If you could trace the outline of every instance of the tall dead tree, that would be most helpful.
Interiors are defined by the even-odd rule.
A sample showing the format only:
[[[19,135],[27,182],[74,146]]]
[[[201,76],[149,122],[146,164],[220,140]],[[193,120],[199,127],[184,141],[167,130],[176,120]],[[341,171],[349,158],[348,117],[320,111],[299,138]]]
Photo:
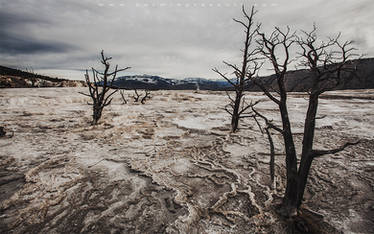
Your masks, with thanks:
[[[332,154],[342,151],[348,146],[357,144],[358,142],[353,143],[349,142],[335,149],[323,150],[318,150],[313,148],[315,129],[315,124],[317,119],[318,101],[320,95],[326,91],[334,89],[350,81],[353,76],[350,74],[355,73],[356,68],[351,64],[350,59],[357,55],[353,53],[355,49],[352,46],[352,41],[347,41],[341,42],[339,33],[335,38],[329,38],[327,42],[318,40],[315,24],[311,32],[302,31],[302,36],[297,38],[297,43],[302,51],[300,54],[301,66],[308,70],[309,79],[313,82],[308,92],[309,96],[309,102],[304,124],[304,129],[301,160],[298,171],[297,198],[296,208],[301,205],[310,168],[313,160],[323,155]]]
[[[268,36],[263,33],[258,32],[259,39],[257,40],[261,52],[270,62],[275,73],[276,83],[276,88],[271,90],[259,79],[253,79],[254,83],[264,92],[266,96],[278,106],[281,117],[282,124],[281,128],[272,124],[271,128],[279,132],[283,138],[286,154],[286,167],[287,171],[286,176],[286,190],[283,199],[281,210],[282,214],[286,216],[295,216],[301,204],[310,168],[313,160],[319,156],[336,153],[344,150],[347,146],[357,144],[357,142],[353,143],[347,143],[335,149],[325,150],[319,150],[313,149],[313,144],[319,95],[326,91],[334,88],[343,82],[343,73],[352,71],[348,60],[352,55],[351,42],[339,43],[339,36],[326,42],[318,42],[315,29],[310,33],[304,32],[304,37],[297,37],[295,33],[291,33],[287,26],[287,30],[282,30],[277,28]],[[313,84],[309,91],[309,104],[304,126],[301,160],[298,167],[297,156],[288,112],[287,99],[287,91],[285,85],[285,79],[288,67],[291,62],[290,48],[297,45],[303,50],[299,58],[302,58],[302,64],[308,68],[310,77],[313,81]]]
[[[274,70],[277,86],[272,94],[261,80],[257,79],[253,80],[255,84],[260,87],[264,94],[278,106],[280,112],[282,123],[282,127],[274,127],[275,130],[282,134],[284,142],[286,154],[286,166],[287,170],[286,177],[287,182],[286,185],[286,189],[283,201],[284,207],[288,208],[292,207],[293,200],[296,200],[297,195],[293,188],[297,185],[297,159],[294,140],[292,133],[287,104],[287,92],[285,86],[285,78],[288,66],[291,62],[290,57],[290,47],[296,43],[295,33],[291,33],[289,26],[284,33],[280,28],[275,28],[275,29],[268,38],[264,33],[258,32],[260,39],[258,39],[259,47],[262,53],[270,62]],[[296,212],[296,209],[289,209],[288,213]],[[282,59],[277,53],[283,54]]]
[[[224,64],[234,70],[235,78],[234,80],[225,74],[221,72],[216,68],[212,69],[223,78],[232,86],[235,92],[235,97],[230,96],[228,92],[227,93],[230,103],[225,106],[225,110],[231,115],[231,128],[232,132],[236,132],[238,128],[240,118],[250,117],[248,112],[253,104],[254,103],[246,103],[244,99],[244,92],[245,88],[248,83],[253,77],[257,76],[260,69],[262,65],[258,56],[260,52],[257,47],[253,48],[254,40],[257,31],[260,26],[254,24],[253,18],[256,13],[253,6],[249,15],[246,11],[243,5],[242,10],[244,16],[244,20],[232,19],[236,22],[240,24],[244,27],[245,36],[243,52],[242,62],[240,67],[234,64],[223,61]]]
[[[109,72],[110,66],[109,61],[113,58],[104,56],[104,50],[101,50],[101,56],[100,61],[104,66],[104,72],[99,71],[94,68],[91,68],[92,72],[92,82],[87,70],[86,69],[85,79],[89,90],[89,94],[84,93],[80,92],[82,94],[91,98],[93,102],[87,104],[92,105],[93,109],[93,113],[92,118],[93,116],[92,124],[96,125],[101,118],[103,109],[111,103],[112,99],[112,95],[118,91],[118,88],[111,92],[113,82],[115,79],[118,72],[128,70],[130,67],[119,69],[117,64],[113,72]]]

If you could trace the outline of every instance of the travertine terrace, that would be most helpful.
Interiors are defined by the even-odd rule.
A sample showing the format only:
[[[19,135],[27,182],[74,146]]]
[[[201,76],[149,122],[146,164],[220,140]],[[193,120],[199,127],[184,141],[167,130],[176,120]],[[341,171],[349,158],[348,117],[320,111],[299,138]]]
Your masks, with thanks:
[[[239,133],[230,133],[229,118],[222,108],[228,102],[224,92],[194,91],[154,91],[153,98],[144,105],[133,103],[123,105],[119,94],[105,111],[99,126],[90,126],[91,110],[84,95],[77,94],[84,88],[46,88],[42,89],[0,89],[0,120],[8,132],[7,136],[0,139],[0,233],[225,233],[286,233],[287,223],[279,218],[274,209],[274,204],[280,201],[284,188],[284,153],[280,136],[275,135],[276,151],[276,184],[270,185],[268,145],[266,137],[259,132],[255,123],[250,119],[243,120]],[[358,91],[330,92],[320,99],[319,114],[328,116],[318,121],[316,147],[329,148],[350,140],[362,139],[362,143],[337,154],[318,159],[314,164],[305,197],[304,214],[310,218],[320,231],[328,233],[343,232],[374,233],[374,91]],[[289,103],[294,134],[300,144],[302,125],[307,103],[303,95],[291,94]],[[258,108],[277,122],[279,117],[274,105],[259,93],[246,94],[254,100],[263,99]]]

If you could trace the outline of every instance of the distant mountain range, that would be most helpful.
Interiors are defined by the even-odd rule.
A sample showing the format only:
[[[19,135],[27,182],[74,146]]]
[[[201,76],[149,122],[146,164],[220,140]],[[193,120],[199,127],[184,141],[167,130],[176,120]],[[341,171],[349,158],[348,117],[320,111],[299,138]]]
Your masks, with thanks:
[[[125,89],[147,89],[154,90],[158,89],[179,90],[194,90],[198,89],[205,90],[233,90],[232,86],[225,80],[212,80],[201,78],[186,78],[181,80],[164,78],[159,76],[139,75],[133,76],[125,76],[119,77],[114,81],[113,86]],[[374,58],[369,58],[365,59],[353,60],[350,62],[358,69],[354,77],[345,76],[345,78],[351,81],[337,87],[336,89],[374,89]],[[285,83],[287,91],[296,91],[294,92],[306,91],[311,85],[311,80],[307,78],[308,74],[308,70],[301,69],[287,72]],[[268,86],[272,86],[276,90],[276,82],[274,74],[269,76],[260,77]],[[253,91],[261,91],[258,87],[249,83],[246,90]]]
[[[161,89],[168,90],[233,90],[232,86],[225,80],[213,80],[201,78],[191,78],[179,79],[165,78],[158,76],[140,75],[118,77],[113,83],[113,88],[130,89],[142,89],[157,90]],[[85,86],[84,81],[74,81],[63,79],[49,77],[23,71],[2,66],[0,66],[0,88],[11,87],[44,87]],[[353,77],[345,76],[352,81],[336,88],[337,89],[374,89],[374,58],[368,58],[350,61],[357,69],[357,74]],[[311,80],[307,78],[308,74],[308,70],[296,70],[287,72],[285,84],[288,91],[306,91],[311,84]],[[276,88],[275,75],[260,77],[269,86]],[[259,87],[249,84],[245,90],[254,91],[260,91]]]
[[[187,78],[179,80],[177,79],[164,78],[159,76],[139,75],[135,75],[133,76],[125,76],[119,77],[113,82],[113,86],[120,88],[129,89],[144,89],[155,90],[159,89],[174,90],[194,90],[198,89],[207,90],[223,90],[229,88],[230,84],[226,81],[222,80],[212,80],[201,78]]]

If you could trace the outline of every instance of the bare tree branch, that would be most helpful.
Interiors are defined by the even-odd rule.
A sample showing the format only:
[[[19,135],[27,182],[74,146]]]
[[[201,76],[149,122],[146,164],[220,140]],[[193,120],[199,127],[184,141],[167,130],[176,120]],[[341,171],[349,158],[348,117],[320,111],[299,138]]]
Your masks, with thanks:
[[[151,98],[150,95],[150,91],[149,90],[145,90],[145,95],[142,97],[141,102],[143,104],[145,104],[146,100],[150,99]]]
[[[268,127],[273,129],[277,131],[282,134],[285,132],[280,128],[273,124],[271,120],[267,119],[265,116],[260,113],[254,108],[252,107],[253,112],[259,117],[263,119]]]
[[[313,158],[316,158],[324,155],[333,154],[337,153],[344,150],[346,147],[356,145],[360,143],[360,141],[355,141],[357,142],[348,142],[341,146],[337,148],[328,150],[313,150],[312,153]]]
[[[134,91],[135,95],[132,96],[134,100],[134,102],[138,102],[142,95],[141,93],[140,95],[135,87]]]
[[[218,74],[223,78],[234,87],[236,87],[237,84],[233,83],[230,78],[229,78],[224,74],[220,72],[217,68],[213,68],[215,69],[211,69]]]

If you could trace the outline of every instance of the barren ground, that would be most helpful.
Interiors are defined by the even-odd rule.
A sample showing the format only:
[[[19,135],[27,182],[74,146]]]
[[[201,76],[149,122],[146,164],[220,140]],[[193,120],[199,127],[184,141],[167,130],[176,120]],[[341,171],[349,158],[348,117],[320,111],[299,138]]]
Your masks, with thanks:
[[[275,213],[275,205],[279,202],[284,190],[284,151],[279,134],[274,136],[276,143],[276,185],[271,187],[268,168],[268,146],[266,138],[260,133],[252,120],[243,120],[239,133],[229,134],[229,117],[222,108],[228,102],[224,93],[203,91],[162,91],[152,92],[154,97],[144,105],[133,103],[122,105],[119,95],[106,110],[99,126],[90,126],[91,110],[86,104],[87,98],[77,93],[85,88],[47,88],[43,89],[0,89],[0,122],[9,133],[6,137],[0,139],[0,233],[222,233],[285,233],[289,231],[289,225]],[[351,140],[364,139],[359,145],[351,147],[340,153],[321,158],[314,162],[305,197],[303,215],[312,231],[322,233],[374,233],[374,91],[356,91],[330,92],[328,96],[320,99],[319,115],[328,115],[317,122],[316,148],[332,148]],[[303,96],[294,94],[290,99],[289,104],[294,134],[300,149],[302,125],[307,103]],[[258,108],[279,123],[279,118],[275,106],[259,93],[251,93],[253,99],[264,99]]]

